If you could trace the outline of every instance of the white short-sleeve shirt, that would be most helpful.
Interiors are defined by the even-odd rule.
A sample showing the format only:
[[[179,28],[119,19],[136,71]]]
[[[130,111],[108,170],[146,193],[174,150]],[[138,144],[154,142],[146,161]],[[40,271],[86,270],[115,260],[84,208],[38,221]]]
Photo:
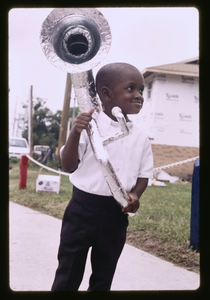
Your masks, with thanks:
[[[153,156],[150,142],[146,134],[131,122],[127,122],[129,130],[129,134],[122,138],[107,145],[106,148],[109,155],[109,160],[113,166],[118,177],[126,191],[130,192],[135,185],[138,177],[145,178],[152,178],[153,162]],[[90,193],[107,196],[111,196],[110,190],[97,163],[94,155],[92,151],[87,133],[84,129],[80,138],[78,153],[80,162],[77,169],[70,175],[70,180],[74,186],[83,191]],[[98,116],[97,123],[102,136],[114,134],[120,131],[120,127],[119,123],[112,120],[102,111]],[[60,154],[62,155],[62,146]]]

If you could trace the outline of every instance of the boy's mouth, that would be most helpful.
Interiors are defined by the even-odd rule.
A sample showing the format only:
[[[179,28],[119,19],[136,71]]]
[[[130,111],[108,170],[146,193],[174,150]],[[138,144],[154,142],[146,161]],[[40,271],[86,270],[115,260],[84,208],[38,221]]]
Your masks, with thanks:
[[[139,100],[132,100],[131,103],[133,103],[141,107],[142,107],[143,103],[143,101]]]

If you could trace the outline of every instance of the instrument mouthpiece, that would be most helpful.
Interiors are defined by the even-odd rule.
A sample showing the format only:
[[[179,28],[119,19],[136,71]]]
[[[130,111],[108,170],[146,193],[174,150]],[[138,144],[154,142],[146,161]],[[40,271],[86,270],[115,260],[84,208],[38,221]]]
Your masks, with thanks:
[[[118,113],[121,113],[122,111],[120,107],[116,106],[117,107],[113,107],[111,113],[112,111],[112,115],[116,117]]]

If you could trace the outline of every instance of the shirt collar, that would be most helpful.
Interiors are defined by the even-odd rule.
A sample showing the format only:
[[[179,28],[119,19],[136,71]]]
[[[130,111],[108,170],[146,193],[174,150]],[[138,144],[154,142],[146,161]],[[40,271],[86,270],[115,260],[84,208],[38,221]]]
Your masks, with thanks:
[[[98,116],[98,119],[97,119],[103,127],[107,130],[109,130],[111,126],[116,127],[120,127],[120,124],[116,121],[113,120],[109,117],[103,112],[100,112]],[[128,120],[126,123],[129,129],[131,129],[133,126],[133,124],[131,120]]]

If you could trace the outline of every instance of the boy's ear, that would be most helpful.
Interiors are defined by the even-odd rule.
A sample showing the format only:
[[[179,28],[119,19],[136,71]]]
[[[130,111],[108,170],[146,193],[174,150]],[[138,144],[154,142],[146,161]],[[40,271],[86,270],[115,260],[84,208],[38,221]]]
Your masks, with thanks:
[[[101,94],[104,100],[109,101],[111,100],[111,93],[110,89],[106,86],[103,86],[101,89]]]

